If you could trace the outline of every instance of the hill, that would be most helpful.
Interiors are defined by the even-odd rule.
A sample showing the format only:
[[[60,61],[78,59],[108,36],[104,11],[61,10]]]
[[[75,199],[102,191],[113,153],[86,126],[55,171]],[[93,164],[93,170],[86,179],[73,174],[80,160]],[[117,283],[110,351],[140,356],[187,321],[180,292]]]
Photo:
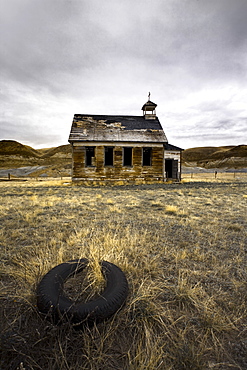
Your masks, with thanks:
[[[239,145],[237,146],[208,147],[198,147],[187,149],[183,151],[182,158],[183,166],[188,167],[199,167],[207,169],[240,169],[247,168],[247,145]]]
[[[20,157],[29,158],[33,157],[36,158],[40,156],[38,151],[26,145],[24,145],[16,141],[10,140],[3,140],[1,141],[0,142],[0,155],[3,156],[16,156]]]
[[[72,154],[70,145],[62,145],[57,147],[40,149],[34,149],[31,147],[12,140],[2,140],[0,143],[0,177],[7,177],[9,173],[13,176],[28,176],[32,177],[47,176],[51,177],[64,176],[70,176],[71,172]],[[210,169],[233,170],[247,170],[247,145],[237,145],[239,146],[203,147],[197,147],[184,150],[182,154],[183,171],[196,172],[201,169],[210,171]]]
[[[46,158],[55,157],[59,158],[64,157],[69,157],[71,160],[71,147],[68,143],[68,145],[63,145],[56,147],[48,149],[43,153],[42,158]]]
[[[0,143],[0,177],[6,177],[9,173],[13,176],[36,176],[34,177],[43,176],[71,176],[71,162],[72,158],[70,145],[62,145],[54,148],[44,149],[34,149],[28,146],[12,140],[2,140]]]

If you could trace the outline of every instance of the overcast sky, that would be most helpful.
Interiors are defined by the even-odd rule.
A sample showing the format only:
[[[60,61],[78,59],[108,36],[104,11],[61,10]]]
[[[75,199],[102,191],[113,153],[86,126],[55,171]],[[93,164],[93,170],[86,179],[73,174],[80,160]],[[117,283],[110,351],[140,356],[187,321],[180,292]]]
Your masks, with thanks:
[[[142,115],[141,107],[147,101],[150,90],[151,100],[157,104],[157,115],[171,144],[185,148],[193,147],[247,144],[247,0],[0,0],[0,39],[1,43],[0,64],[0,100],[0,140],[11,139],[36,148],[43,148],[67,144],[71,125],[74,114]]]

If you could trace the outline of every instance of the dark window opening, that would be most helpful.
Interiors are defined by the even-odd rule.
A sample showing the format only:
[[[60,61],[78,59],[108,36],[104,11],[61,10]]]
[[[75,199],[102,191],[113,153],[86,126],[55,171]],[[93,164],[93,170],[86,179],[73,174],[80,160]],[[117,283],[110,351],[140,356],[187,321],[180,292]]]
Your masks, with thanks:
[[[123,166],[132,166],[132,147],[124,147],[123,150]]]
[[[151,166],[152,150],[152,148],[143,148],[142,165],[145,166]]]
[[[95,156],[95,147],[86,147],[86,166],[93,166],[93,159]]]
[[[113,147],[105,147],[105,160],[104,162],[105,166],[113,166]]]

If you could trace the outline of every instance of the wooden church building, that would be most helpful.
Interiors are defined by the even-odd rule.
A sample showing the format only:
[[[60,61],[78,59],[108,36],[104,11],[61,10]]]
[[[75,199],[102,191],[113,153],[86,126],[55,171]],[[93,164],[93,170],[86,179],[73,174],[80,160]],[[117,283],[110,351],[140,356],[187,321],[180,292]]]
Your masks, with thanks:
[[[75,114],[74,117],[69,138],[72,148],[72,181],[120,181],[133,182],[137,181],[150,182],[158,182],[170,180],[181,180],[181,153],[182,149],[168,143],[168,141],[156,114],[156,109],[157,105],[150,100],[150,93],[149,98],[142,108],[143,114],[139,116],[119,115],[107,115]]]

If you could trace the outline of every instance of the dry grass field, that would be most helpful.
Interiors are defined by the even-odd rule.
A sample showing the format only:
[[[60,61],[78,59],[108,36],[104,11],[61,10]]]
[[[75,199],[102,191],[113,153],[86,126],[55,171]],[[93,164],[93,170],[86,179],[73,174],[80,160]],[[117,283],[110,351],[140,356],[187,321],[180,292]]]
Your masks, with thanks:
[[[62,370],[66,369],[109,370],[122,370],[243,369],[247,368],[247,211],[247,178],[240,177],[225,179],[186,179],[180,184],[158,184],[154,185],[87,187],[73,185],[68,181],[4,181],[0,183],[0,213],[1,313],[0,322],[1,352],[0,369],[22,369]],[[43,275],[61,262],[80,257],[90,258],[93,267],[102,259],[116,264],[125,272],[130,289],[126,305],[108,321],[76,332],[68,323],[57,327],[39,315],[36,304],[36,287]],[[69,290],[78,290],[78,278],[70,285]]]

